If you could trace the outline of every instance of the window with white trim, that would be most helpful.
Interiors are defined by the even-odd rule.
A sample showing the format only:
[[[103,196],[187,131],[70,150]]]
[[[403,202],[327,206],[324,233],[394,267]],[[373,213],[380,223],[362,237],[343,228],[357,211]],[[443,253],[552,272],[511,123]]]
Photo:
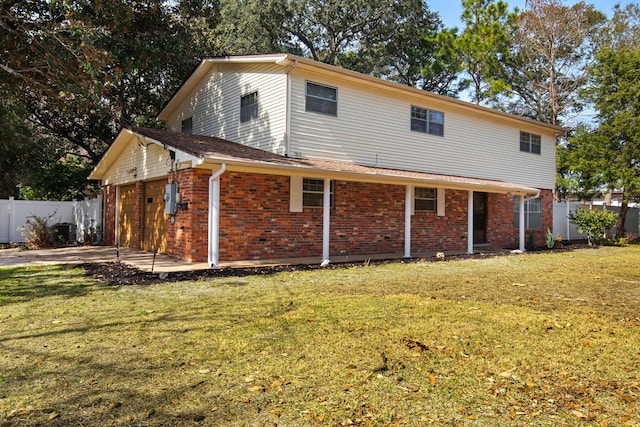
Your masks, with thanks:
[[[540,197],[532,199],[525,200],[524,206],[525,210],[524,214],[525,222],[525,229],[542,229],[542,202]],[[520,226],[520,196],[514,196],[514,226],[519,229]]]
[[[437,193],[435,188],[416,187],[414,190],[414,207],[415,211],[435,212],[437,207]]]
[[[536,154],[541,154],[541,135],[532,134],[527,132],[520,131],[520,151],[525,152]]]
[[[413,106],[411,108],[411,130],[438,136],[444,136],[444,113],[419,107]]]
[[[318,207],[322,208],[324,205],[324,179],[303,178],[303,186],[302,190],[303,194],[303,207]],[[333,179],[330,183],[330,204],[332,208],[334,204],[333,196],[334,194],[334,183]]]
[[[249,121],[258,117],[258,91],[242,96],[241,95],[240,118],[241,123]]]
[[[335,116],[337,116],[337,88],[323,85],[311,82],[306,82],[306,91],[305,110],[308,112],[315,112]]]

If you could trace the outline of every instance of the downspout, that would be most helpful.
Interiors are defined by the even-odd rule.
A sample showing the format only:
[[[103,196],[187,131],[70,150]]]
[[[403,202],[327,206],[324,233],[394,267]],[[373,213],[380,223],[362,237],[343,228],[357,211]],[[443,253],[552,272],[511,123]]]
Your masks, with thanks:
[[[219,246],[220,210],[220,176],[226,171],[226,164],[222,162],[220,170],[214,171],[209,179],[209,201],[208,224],[208,264],[210,268],[219,268]]]
[[[519,206],[519,251],[523,252],[526,251],[525,238],[525,202],[531,200],[538,198],[540,195],[541,191],[538,189],[536,195],[531,197],[527,197],[524,195],[520,195]]]

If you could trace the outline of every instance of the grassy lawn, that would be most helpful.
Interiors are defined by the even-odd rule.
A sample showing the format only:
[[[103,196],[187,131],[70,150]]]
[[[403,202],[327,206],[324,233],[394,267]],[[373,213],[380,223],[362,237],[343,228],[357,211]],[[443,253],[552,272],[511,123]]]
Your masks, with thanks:
[[[245,277],[223,278],[145,286],[105,286],[83,277],[81,270],[53,267],[0,269],[0,426],[177,425],[250,426],[411,426],[434,425],[457,426],[622,426],[640,423],[640,246],[453,261],[382,265]]]

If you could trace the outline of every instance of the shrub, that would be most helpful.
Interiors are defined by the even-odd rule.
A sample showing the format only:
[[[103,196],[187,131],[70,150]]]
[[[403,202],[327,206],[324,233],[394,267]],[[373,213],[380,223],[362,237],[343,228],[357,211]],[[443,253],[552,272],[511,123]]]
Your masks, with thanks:
[[[551,249],[554,248],[555,244],[555,239],[553,233],[549,230],[551,229],[547,229],[546,240],[546,244],[547,248]]]
[[[526,250],[527,250],[531,251],[535,249],[535,238],[533,233],[530,233],[528,237],[525,246]]]
[[[603,241],[606,231],[614,225],[617,219],[617,214],[614,212],[606,210],[595,210],[585,207],[581,207],[574,212],[570,213],[568,217],[570,222],[576,225],[579,232],[587,235],[588,241],[590,245]]]
[[[53,213],[46,217],[32,216],[28,217],[25,226],[19,228],[25,239],[28,249],[39,249],[53,246],[51,237],[52,233],[51,227],[49,225],[49,220],[56,214]]]

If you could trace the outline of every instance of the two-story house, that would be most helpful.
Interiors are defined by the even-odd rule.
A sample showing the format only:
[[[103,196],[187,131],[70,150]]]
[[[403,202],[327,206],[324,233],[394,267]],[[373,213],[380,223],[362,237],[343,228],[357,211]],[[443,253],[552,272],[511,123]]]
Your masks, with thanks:
[[[475,252],[479,247],[524,249],[532,233],[537,244],[543,244],[545,230],[552,227],[552,193],[555,182],[555,141],[563,129],[288,54],[205,58],[157,116],[167,129],[123,128],[90,177],[101,180],[105,196],[105,237],[109,244],[165,253],[189,261],[208,261],[212,267],[228,261],[315,258],[319,261],[352,257],[416,257],[441,252]]]

